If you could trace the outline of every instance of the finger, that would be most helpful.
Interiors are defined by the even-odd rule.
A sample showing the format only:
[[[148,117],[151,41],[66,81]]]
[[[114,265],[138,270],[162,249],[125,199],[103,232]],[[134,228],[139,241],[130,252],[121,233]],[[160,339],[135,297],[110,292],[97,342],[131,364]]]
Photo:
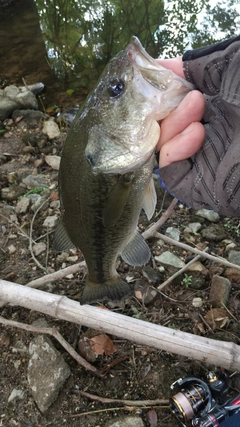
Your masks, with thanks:
[[[164,144],[160,151],[159,162],[159,166],[162,167],[166,166],[174,162],[186,159],[190,157],[196,153],[201,147],[205,136],[205,129],[203,125],[199,122],[193,122],[182,132],[177,135]]]
[[[162,66],[173,71],[176,74],[185,79],[185,76],[183,70],[183,63],[181,55],[180,57],[173,58],[167,59],[157,59],[157,62]]]
[[[157,150],[161,148],[169,139],[171,139],[179,133],[183,131],[192,122],[200,121],[203,115],[205,107],[205,101],[203,95],[198,90],[190,91],[176,109],[171,112],[162,122],[160,126],[161,130],[160,139],[157,146]]]

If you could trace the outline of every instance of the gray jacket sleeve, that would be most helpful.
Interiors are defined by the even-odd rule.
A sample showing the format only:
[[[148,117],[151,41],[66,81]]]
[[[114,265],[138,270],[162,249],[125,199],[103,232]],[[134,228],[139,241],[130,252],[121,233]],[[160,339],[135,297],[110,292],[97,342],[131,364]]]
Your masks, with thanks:
[[[203,120],[205,131],[205,139],[201,150],[188,160],[180,161],[160,169],[159,174],[164,185],[167,190],[188,205],[195,209],[207,208],[212,209],[222,215],[240,217],[240,36],[234,38],[215,45],[186,52],[183,57],[186,78],[196,86],[205,96],[206,104]]]

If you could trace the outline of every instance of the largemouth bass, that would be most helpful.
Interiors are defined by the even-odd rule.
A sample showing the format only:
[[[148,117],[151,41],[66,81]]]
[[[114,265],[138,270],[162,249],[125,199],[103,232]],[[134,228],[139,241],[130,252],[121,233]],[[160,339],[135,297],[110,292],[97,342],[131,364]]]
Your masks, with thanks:
[[[151,254],[146,242],[137,230],[138,218],[143,207],[149,220],[155,211],[156,197],[152,176],[155,159],[154,151],[160,135],[159,121],[170,113],[193,87],[169,70],[165,69],[146,53],[138,39],[134,37],[123,51],[110,61],[103,72],[96,86],[78,113],[69,131],[62,153],[59,175],[59,183],[62,217],[56,230],[55,249],[62,250],[76,246],[82,251],[87,264],[88,272],[81,302],[88,303],[106,300],[119,301],[133,294],[131,287],[116,271],[116,262],[119,255],[130,265],[141,266],[148,262]]]

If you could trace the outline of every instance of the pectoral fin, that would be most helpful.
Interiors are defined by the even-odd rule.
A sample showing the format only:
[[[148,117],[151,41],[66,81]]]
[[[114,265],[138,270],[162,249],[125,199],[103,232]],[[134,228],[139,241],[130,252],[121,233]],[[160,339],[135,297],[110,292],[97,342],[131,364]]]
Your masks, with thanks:
[[[129,175],[122,175],[117,182],[113,187],[106,201],[105,207],[103,213],[103,225],[106,227],[110,227],[114,226],[121,216],[130,192],[132,185],[133,178],[133,174]]]
[[[63,224],[62,220],[60,220],[56,227],[55,232],[54,240],[53,245],[55,250],[60,251],[71,249],[75,248],[75,246],[68,235],[66,230]]]
[[[140,233],[136,230],[136,231],[129,243],[128,243],[124,249],[121,254],[122,259],[127,263],[133,266],[141,266],[146,264],[149,260],[151,256],[151,253],[149,248],[146,242]]]
[[[157,200],[156,192],[153,178],[152,177],[146,189],[143,202],[143,208],[147,216],[148,220],[150,220],[155,212]]]

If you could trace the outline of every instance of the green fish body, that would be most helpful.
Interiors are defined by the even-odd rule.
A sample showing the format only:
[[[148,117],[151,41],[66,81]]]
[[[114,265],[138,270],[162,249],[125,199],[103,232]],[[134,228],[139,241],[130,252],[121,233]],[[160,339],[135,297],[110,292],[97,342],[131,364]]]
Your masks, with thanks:
[[[56,249],[61,250],[76,246],[82,251],[87,264],[88,272],[81,302],[86,303],[107,300],[119,302],[132,294],[131,286],[116,272],[116,264],[119,254],[130,265],[144,265],[150,258],[149,248],[137,229],[139,217],[142,207],[150,220],[154,212],[156,203],[156,196],[152,176],[155,159],[154,151],[160,135],[160,127],[157,121],[163,118],[176,106],[191,88],[188,84],[161,67],[145,52],[138,40],[134,38],[127,47],[108,64],[95,88],[75,118],[67,137],[61,159],[59,175],[59,184],[62,213],[62,217],[56,231],[55,242]],[[170,93],[168,102],[167,92]]]

